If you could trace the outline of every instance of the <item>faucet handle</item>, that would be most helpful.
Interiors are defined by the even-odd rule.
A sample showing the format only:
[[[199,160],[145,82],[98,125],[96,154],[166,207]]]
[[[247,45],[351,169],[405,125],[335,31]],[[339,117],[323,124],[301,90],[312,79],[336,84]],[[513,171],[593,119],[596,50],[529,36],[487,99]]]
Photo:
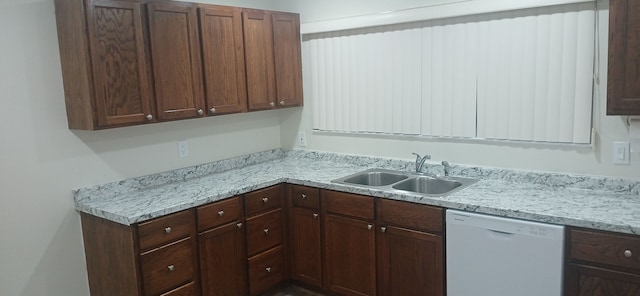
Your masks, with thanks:
[[[445,176],[449,176],[449,171],[451,168],[452,167],[448,161],[442,161],[442,164],[444,168],[444,174]]]
[[[424,157],[423,157],[420,155],[414,152],[411,153],[416,156],[418,160],[421,159],[431,159],[431,155],[424,155]]]

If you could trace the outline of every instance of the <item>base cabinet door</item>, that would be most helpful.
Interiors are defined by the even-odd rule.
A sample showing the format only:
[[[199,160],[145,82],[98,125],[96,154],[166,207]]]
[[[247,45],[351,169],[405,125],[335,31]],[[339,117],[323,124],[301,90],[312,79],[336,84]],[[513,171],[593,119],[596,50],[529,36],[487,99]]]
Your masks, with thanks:
[[[570,264],[567,278],[566,289],[566,296],[633,296],[640,295],[640,275],[622,272],[601,268],[575,264]]]
[[[247,278],[244,225],[241,223],[232,223],[199,234],[200,269],[202,290],[202,295],[213,296],[234,295],[247,295]]]
[[[321,238],[319,213],[315,210],[303,208],[293,208],[290,215],[291,243],[291,275],[293,279],[313,286],[322,287],[322,273]]]
[[[409,296],[416,295],[443,296],[444,290],[443,240],[441,236],[397,227],[384,226],[378,228],[378,277],[379,295],[398,295]]]
[[[373,222],[329,214],[325,218],[325,256],[326,288],[342,295],[354,296],[359,295],[376,295],[376,273],[375,234]]]

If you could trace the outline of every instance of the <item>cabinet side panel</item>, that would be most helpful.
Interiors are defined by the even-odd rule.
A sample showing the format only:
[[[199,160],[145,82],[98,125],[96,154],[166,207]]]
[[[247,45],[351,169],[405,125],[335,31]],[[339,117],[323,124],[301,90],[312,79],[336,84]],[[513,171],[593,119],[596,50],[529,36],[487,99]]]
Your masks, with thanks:
[[[91,86],[91,76],[86,25],[85,10],[83,1],[71,0],[55,0],[55,9],[59,48],[61,61],[68,125],[69,129],[79,129],[90,130],[94,129],[94,125],[92,113],[93,109],[91,102],[91,98],[93,90]]]
[[[130,227],[82,213],[81,218],[83,235],[90,291],[92,296],[107,295],[142,295],[140,290],[139,275],[137,268],[137,250],[135,245],[134,230]]]

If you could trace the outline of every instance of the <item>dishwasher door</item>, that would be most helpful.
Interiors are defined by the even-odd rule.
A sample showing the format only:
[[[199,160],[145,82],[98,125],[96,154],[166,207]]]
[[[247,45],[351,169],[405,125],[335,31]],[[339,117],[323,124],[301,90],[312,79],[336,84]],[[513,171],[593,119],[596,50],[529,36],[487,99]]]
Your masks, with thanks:
[[[564,226],[560,226],[457,211],[446,210],[446,246],[447,296],[562,296],[564,235]]]

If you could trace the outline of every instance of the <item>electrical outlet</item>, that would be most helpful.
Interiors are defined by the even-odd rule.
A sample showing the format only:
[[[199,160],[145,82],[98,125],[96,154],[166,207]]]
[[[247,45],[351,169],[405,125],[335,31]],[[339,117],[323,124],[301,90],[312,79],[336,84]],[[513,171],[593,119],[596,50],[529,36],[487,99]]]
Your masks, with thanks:
[[[178,141],[178,154],[180,158],[184,158],[188,156],[189,154],[188,144],[186,140],[181,140],[183,141]]]
[[[616,164],[626,165],[630,164],[630,154],[629,156],[630,148],[630,143],[628,142],[614,142],[613,145],[613,163]]]
[[[300,147],[306,147],[307,145],[306,137],[306,133],[304,131],[300,131],[298,134],[297,141],[297,145]]]

